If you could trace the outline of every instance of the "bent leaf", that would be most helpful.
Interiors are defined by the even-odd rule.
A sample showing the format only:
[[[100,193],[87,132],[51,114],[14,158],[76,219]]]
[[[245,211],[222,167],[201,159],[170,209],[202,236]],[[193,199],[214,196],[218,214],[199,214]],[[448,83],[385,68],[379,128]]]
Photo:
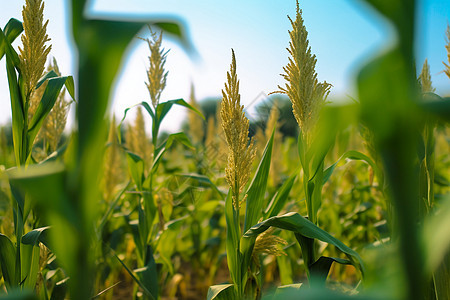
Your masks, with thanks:
[[[334,237],[297,213],[292,212],[283,215],[270,218],[252,227],[245,233],[241,239],[241,253],[245,254],[250,249],[252,249],[257,236],[265,231],[272,226],[274,227],[291,231],[295,233],[311,239],[316,239],[333,245],[345,254],[356,268],[360,270],[364,276],[364,266],[361,258],[356,252]]]
[[[5,37],[9,44],[13,43],[13,42],[20,34],[23,30],[23,26],[21,21],[17,20],[18,19],[11,18],[5,26],[3,30],[4,34],[0,34],[0,61],[3,57],[5,53],[5,47],[4,38],[5,40]]]
[[[207,300],[214,300],[212,299],[221,300],[231,300],[236,299],[235,295],[234,294],[233,284],[219,284],[221,285],[216,285],[210,286],[208,292],[207,296]]]

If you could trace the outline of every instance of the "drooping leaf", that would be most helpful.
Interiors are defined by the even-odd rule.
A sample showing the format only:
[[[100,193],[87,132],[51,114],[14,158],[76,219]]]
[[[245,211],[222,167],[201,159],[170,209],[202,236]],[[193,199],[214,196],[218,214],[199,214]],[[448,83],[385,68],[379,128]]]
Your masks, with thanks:
[[[283,215],[270,218],[250,228],[241,238],[241,252],[244,253],[253,247],[255,241],[257,236],[272,226],[274,227],[291,231],[295,233],[311,239],[316,239],[333,245],[341,251],[348,257],[352,264],[364,274],[364,266],[360,257],[356,252],[334,237],[297,213],[292,212]]]
[[[351,264],[351,261],[343,259],[338,258],[321,256],[320,258],[311,265],[310,264],[309,268],[311,275],[311,283],[315,284],[324,285],[330,269],[332,265],[333,262],[336,262],[340,264]]]
[[[11,18],[5,26],[3,30],[4,34],[0,33],[0,60],[2,59],[5,53],[5,47],[6,43],[2,40],[6,38],[9,44],[12,44],[15,39],[22,33],[23,29],[23,27],[22,22],[14,18]]]
[[[34,229],[23,236],[21,240],[22,244],[29,245],[38,246],[39,242],[41,242],[48,247],[48,245],[46,235],[46,231],[51,228],[49,227],[51,226],[45,226],[47,227],[43,227]]]

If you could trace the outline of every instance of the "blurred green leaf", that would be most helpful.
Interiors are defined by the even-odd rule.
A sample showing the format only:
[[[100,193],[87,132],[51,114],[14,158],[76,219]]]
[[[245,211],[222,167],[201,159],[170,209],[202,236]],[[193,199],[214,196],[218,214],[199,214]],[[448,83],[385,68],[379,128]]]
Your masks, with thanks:
[[[147,288],[141,281],[126,265],[118,256],[114,254],[114,255],[133,279],[142,289],[145,295],[151,299],[152,300],[156,299],[155,298],[150,292]]]
[[[435,271],[444,260],[445,255],[450,252],[450,235],[448,231],[450,227],[450,197],[447,196],[441,207],[437,210],[436,214],[428,217],[425,222],[421,235],[422,240],[425,246],[426,268],[427,272],[430,274]]]
[[[0,299],[3,300],[37,300],[36,296],[34,295],[32,291],[28,290],[23,290],[15,289],[11,291],[10,291],[6,294],[0,295]]]
[[[17,277],[18,273],[16,273],[16,248],[8,237],[0,233],[0,264],[2,271],[4,280],[8,291],[13,287],[18,285],[19,281]]]
[[[291,292],[294,293],[298,291],[301,288],[302,284],[303,283],[297,283],[293,284],[285,285],[277,287],[277,288],[275,292],[274,296],[281,295],[283,295],[283,293]]]
[[[377,176],[377,180],[382,180],[381,176],[381,172],[378,167],[373,161],[373,160],[366,155],[358,151],[352,150],[345,152],[335,163],[330,166],[324,171],[323,184],[327,182],[334,171],[337,165],[342,161],[346,159],[356,160],[360,160],[365,162],[371,166]]]
[[[147,245],[145,267],[134,270],[135,273],[140,280],[140,281],[152,295],[158,295],[158,277],[155,260],[153,254],[153,252],[150,245]]]
[[[143,191],[144,171],[144,162],[142,158],[138,155],[133,153],[130,151],[126,151],[127,160],[130,173],[133,180],[137,187],[138,191]]]
[[[68,284],[69,278],[66,278],[56,283],[52,291],[50,300],[62,300],[66,299],[66,296],[68,288]]]

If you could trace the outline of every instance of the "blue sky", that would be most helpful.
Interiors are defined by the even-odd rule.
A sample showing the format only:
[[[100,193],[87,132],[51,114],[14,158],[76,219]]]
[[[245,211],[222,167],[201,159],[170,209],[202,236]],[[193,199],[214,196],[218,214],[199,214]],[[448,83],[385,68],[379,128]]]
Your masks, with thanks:
[[[288,31],[291,27],[286,15],[295,16],[295,0],[232,0],[222,1],[200,0],[185,1],[175,0],[158,1],[144,0],[98,0],[91,2],[89,13],[94,15],[109,13],[146,16],[153,15],[177,16],[183,19],[195,47],[199,55],[197,59],[191,57],[170,39],[164,41],[163,46],[169,50],[166,67],[169,72],[166,89],[162,96],[162,101],[178,98],[189,98],[190,83],[194,83],[197,100],[220,96],[231,59],[231,48],[235,49],[238,76],[241,82],[241,101],[245,106],[264,95],[276,90],[278,85],[283,84],[282,68],[287,62]],[[343,99],[356,96],[354,78],[360,66],[374,54],[387,47],[395,38],[389,25],[380,18],[371,13],[367,6],[356,0],[302,0],[300,5],[309,35],[310,45],[318,60],[316,68],[320,79],[333,84],[331,97]],[[443,61],[447,59],[445,49],[445,31],[450,15],[450,1],[438,0],[423,0],[419,2],[418,23],[417,64],[421,66],[426,56],[429,60],[433,82],[439,94],[450,93],[450,80],[442,73]],[[145,85],[148,50],[144,41],[136,39],[130,47],[115,89],[111,109],[118,117],[122,117],[125,108],[141,101],[150,101]],[[63,74],[74,74],[69,30],[66,24],[66,2],[59,0],[46,0],[45,17],[49,19],[48,33],[52,40],[53,48],[52,54],[56,57]],[[10,117],[9,95],[3,59],[0,63],[0,124],[7,122]],[[0,26],[4,26],[10,17],[21,19],[21,9],[24,1],[14,0],[0,6]],[[182,108],[172,111],[163,128],[173,131],[179,128],[179,121],[186,115]],[[148,29],[141,32],[140,36],[147,37]]]

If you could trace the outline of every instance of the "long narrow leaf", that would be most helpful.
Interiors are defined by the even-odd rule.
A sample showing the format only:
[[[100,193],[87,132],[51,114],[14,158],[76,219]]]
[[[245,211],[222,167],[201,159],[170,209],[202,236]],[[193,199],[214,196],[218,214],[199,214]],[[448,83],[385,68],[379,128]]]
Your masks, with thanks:
[[[266,210],[264,214],[264,219],[267,219],[271,217],[279,214],[285,205],[287,200],[290,192],[292,188],[298,172],[296,172],[288,178],[277,191],[273,197]]]
[[[330,166],[324,171],[323,184],[324,184],[328,181],[338,164],[342,161],[346,159],[356,160],[360,160],[365,162],[371,166],[377,176],[381,176],[381,172],[371,158],[364,154],[358,151],[351,150],[346,152],[335,162],[335,163]],[[382,178],[378,177],[377,178],[378,180],[382,180]]]
[[[47,85],[41,100],[30,122],[27,137],[28,141],[28,145],[27,154],[30,153],[32,148],[34,139],[38,133],[40,129],[45,118],[53,107],[60,93],[62,88],[66,82],[69,77],[57,77],[53,78],[50,78]]]
[[[155,300],[155,298],[146,287],[135,275],[126,265],[115,253],[114,255],[116,258],[122,265],[129,274],[137,284],[141,287],[144,292],[144,294],[152,300]]]
[[[271,137],[267,143],[261,160],[259,164],[258,168],[247,192],[246,210],[244,228],[244,233],[251,227],[256,224],[261,217],[263,212],[264,196],[266,190],[270,167],[273,143],[275,129],[274,127]]]
[[[235,211],[233,207],[232,200],[232,194],[231,190],[230,190],[225,201],[225,212],[227,233],[226,240],[227,261],[228,265],[229,272],[232,279],[235,284],[240,284],[241,278],[241,256],[239,250],[239,241],[240,237],[239,222],[239,217]]]
[[[327,232],[321,229],[311,222],[297,213],[290,212],[284,215],[270,218],[250,228],[243,236],[241,240],[241,252],[245,253],[248,249],[252,248],[257,236],[261,233],[267,230],[271,226],[291,231],[311,239],[316,239],[334,245],[347,256],[354,266],[355,265],[364,275],[364,268],[363,263],[359,255],[353,250]]]
[[[12,115],[12,125],[13,139],[14,149],[16,161],[16,165],[20,165],[23,160],[24,154],[23,144],[24,136],[24,111],[22,95],[19,86],[16,72],[16,68],[19,64],[18,59],[15,59],[14,50],[11,46],[6,40],[2,31],[0,29],[0,34],[3,38],[5,44],[6,58],[6,63],[7,73],[10,95]]]

